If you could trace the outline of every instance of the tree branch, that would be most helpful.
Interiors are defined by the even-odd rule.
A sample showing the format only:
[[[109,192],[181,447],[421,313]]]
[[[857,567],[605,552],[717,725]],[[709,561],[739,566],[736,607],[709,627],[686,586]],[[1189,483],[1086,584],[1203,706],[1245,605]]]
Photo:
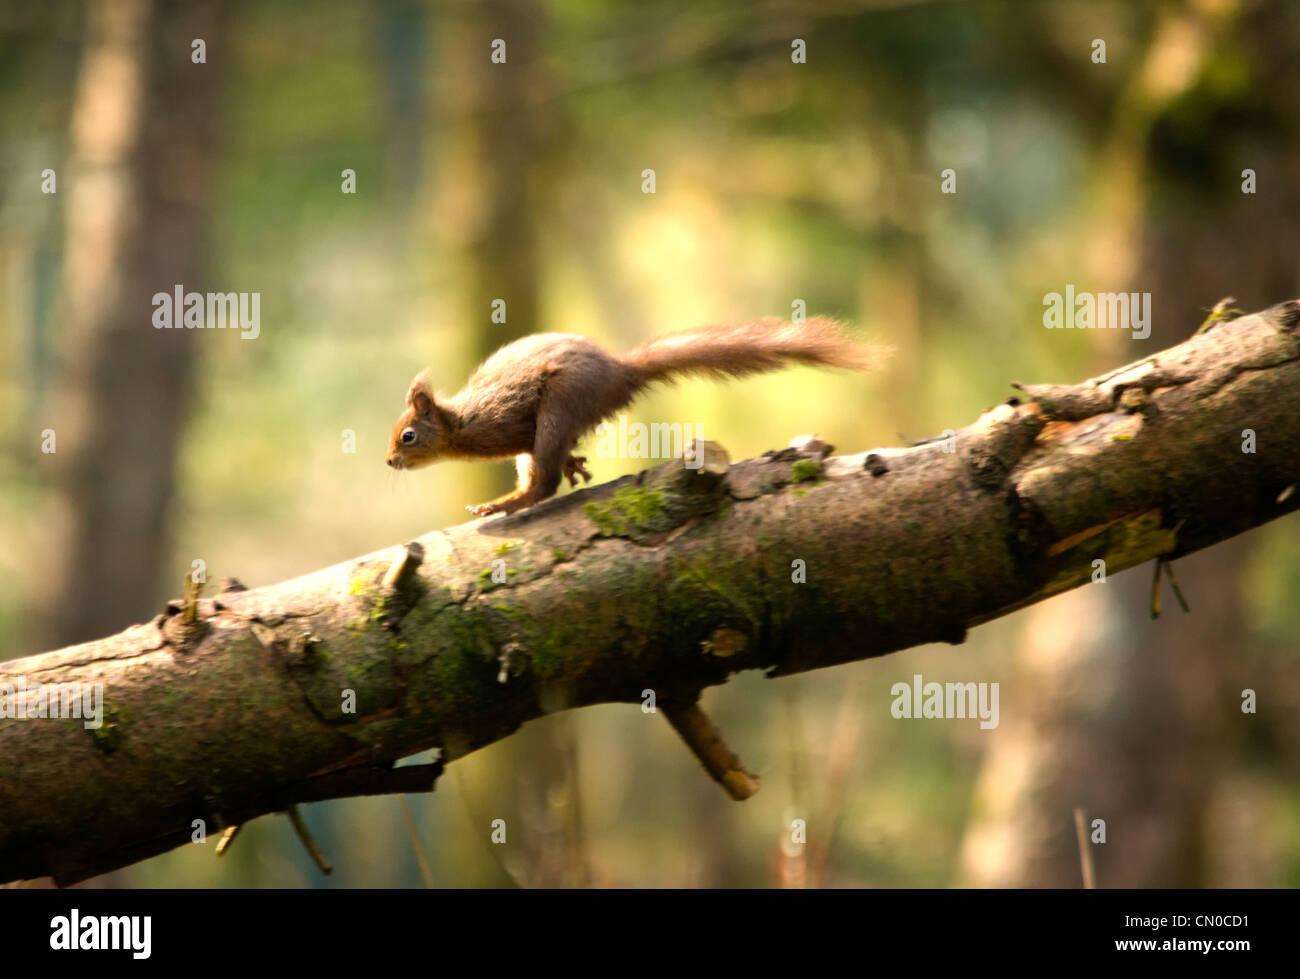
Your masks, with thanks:
[[[1300,508],[1300,301],[1255,314],[1212,323],[1183,343],[1080,385],[1023,386],[1028,401],[1000,404],[951,438],[923,446],[835,458],[816,440],[734,465],[708,444],[699,470],[672,463],[502,517],[472,522],[287,582],[198,600],[194,623],[176,602],[154,621],[97,641],[0,665],[0,710],[40,705],[32,684],[103,683],[104,724],[87,730],[81,720],[0,719],[0,880],[47,875],[68,884],[189,842],[197,818],[211,831],[314,799],[430,788],[441,767],[549,712],[603,702],[641,703],[647,688],[682,717],[702,689],[747,668],[778,676],[883,654],[936,640],[960,644],[969,628],[1093,580],[1100,561],[1108,575],[1152,559],[1168,562]],[[397,759],[431,747],[442,749],[439,765],[394,769]],[[744,772],[719,736],[710,772]],[[26,700],[7,686],[28,685]]]

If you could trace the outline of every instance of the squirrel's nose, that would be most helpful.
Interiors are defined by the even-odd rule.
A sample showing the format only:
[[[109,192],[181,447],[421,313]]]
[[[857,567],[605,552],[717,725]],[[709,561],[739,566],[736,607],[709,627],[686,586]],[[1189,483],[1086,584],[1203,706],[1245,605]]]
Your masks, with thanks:
[[[400,458],[395,454],[390,454],[385,460],[387,465],[393,468],[400,468]]]

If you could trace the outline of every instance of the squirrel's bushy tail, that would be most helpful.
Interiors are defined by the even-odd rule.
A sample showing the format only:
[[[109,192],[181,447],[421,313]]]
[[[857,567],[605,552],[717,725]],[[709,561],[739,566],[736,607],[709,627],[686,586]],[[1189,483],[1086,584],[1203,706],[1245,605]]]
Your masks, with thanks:
[[[617,357],[642,385],[671,379],[678,374],[699,374],[717,377],[738,377],[780,369],[794,363],[867,371],[879,366],[889,351],[885,348],[862,345],[845,335],[833,321],[818,316],[799,323],[770,318],[742,324],[705,327],[667,335],[644,343]]]

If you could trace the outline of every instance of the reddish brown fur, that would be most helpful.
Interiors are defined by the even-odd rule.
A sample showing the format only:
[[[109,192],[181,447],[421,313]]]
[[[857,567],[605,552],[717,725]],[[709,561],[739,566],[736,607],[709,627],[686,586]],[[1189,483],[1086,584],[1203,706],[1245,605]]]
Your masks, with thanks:
[[[467,508],[479,515],[514,511],[553,495],[563,476],[575,485],[579,474],[590,480],[582,458],[571,454],[583,434],[631,402],[646,386],[684,374],[735,377],[775,370],[792,362],[864,370],[878,365],[884,350],[858,345],[825,319],[815,318],[802,323],[763,320],[742,325],[709,327],[656,338],[622,355],[610,355],[585,338],[569,334],[540,334],[524,338],[498,350],[476,370],[462,390],[451,398],[439,401],[430,387],[427,370],[415,378],[407,395],[407,408],[394,427],[386,462],[397,469],[410,469],[444,459],[485,459],[522,456],[517,490],[492,501]],[[402,435],[409,427],[415,439],[404,445]]]

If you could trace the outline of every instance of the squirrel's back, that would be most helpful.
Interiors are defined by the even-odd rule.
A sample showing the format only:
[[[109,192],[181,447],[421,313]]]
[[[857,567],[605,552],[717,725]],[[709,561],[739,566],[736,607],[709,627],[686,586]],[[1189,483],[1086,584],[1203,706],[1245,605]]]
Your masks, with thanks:
[[[577,334],[543,333],[526,336],[499,349],[480,365],[451,403],[458,411],[475,418],[512,417],[521,412],[536,413],[543,392],[548,392],[557,403],[568,406],[573,414],[584,415],[615,409],[629,401],[636,391],[634,380],[620,361],[590,340]]]
[[[799,323],[767,318],[740,324],[703,327],[656,338],[615,356],[580,335],[557,333],[533,334],[500,348],[481,365],[448,405],[469,422],[524,426],[543,409],[543,397],[566,419],[565,425],[579,431],[589,429],[631,402],[639,392],[655,382],[671,382],[681,375],[696,374],[718,378],[739,377],[776,370],[794,364],[862,370],[878,367],[886,352],[883,348],[862,345],[847,335],[831,320],[815,317]]]

